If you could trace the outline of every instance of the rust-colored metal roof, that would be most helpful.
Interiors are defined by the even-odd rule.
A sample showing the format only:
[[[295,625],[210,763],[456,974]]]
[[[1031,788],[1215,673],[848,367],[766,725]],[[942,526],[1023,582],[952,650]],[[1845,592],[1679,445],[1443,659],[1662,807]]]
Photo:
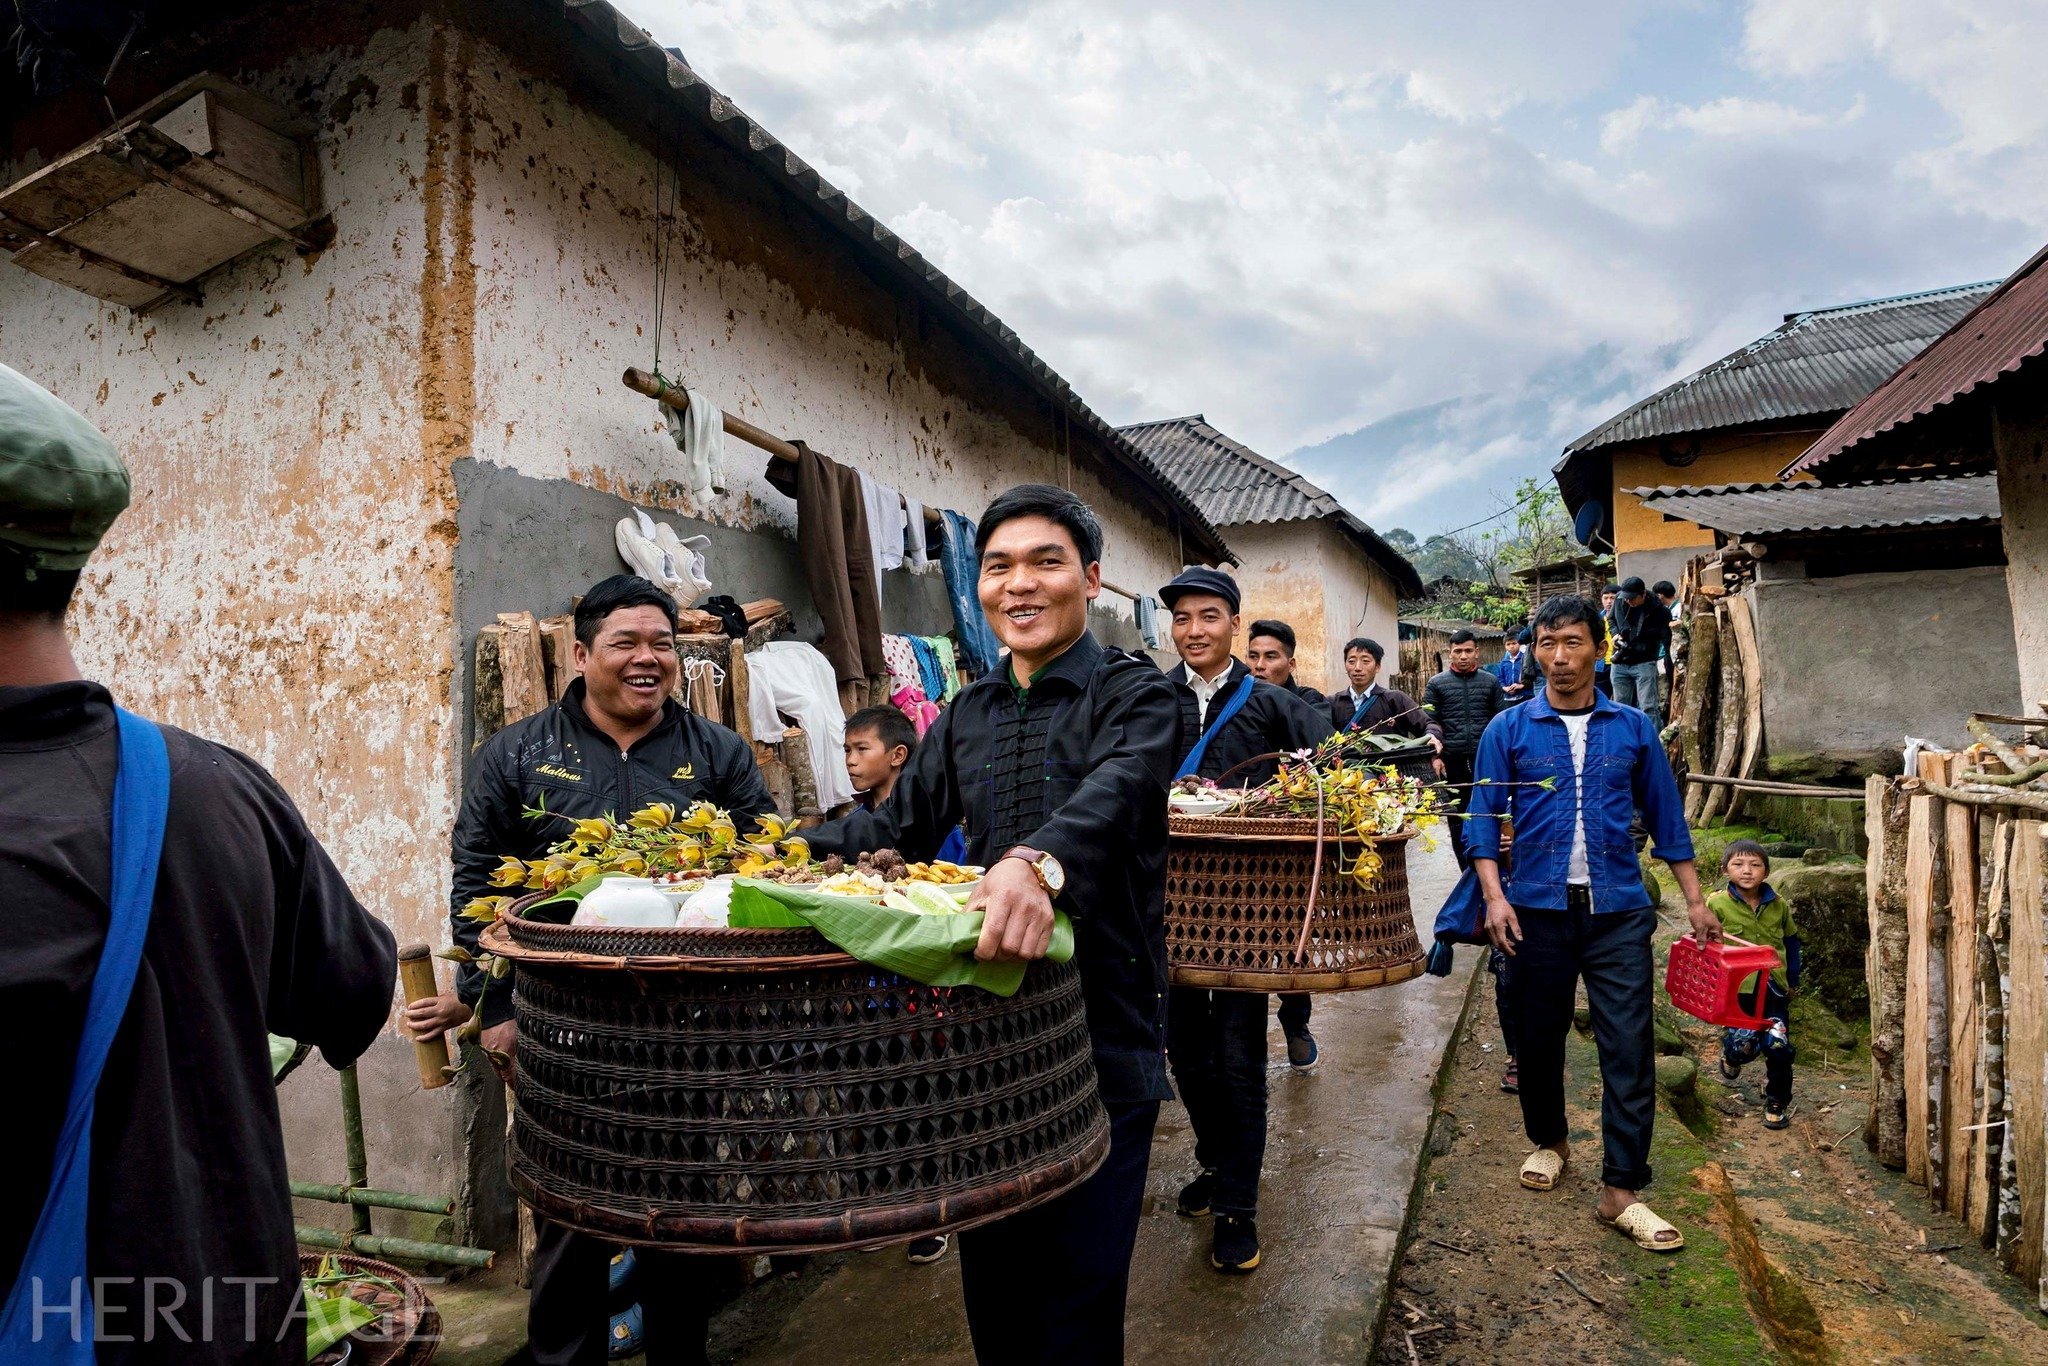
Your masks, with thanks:
[[[1785,474],[1816,470],[1824,479],[1881,462],[1900,439],[1891,435],[1996,382],[2048,351],[2048,247],[2044,247],[1995,291],[1838,419],[1816,442],[1786,468]],[[1960,464],[1977,452],[1933,449],[1915,453],[1933,464]]]
[[[1829,485],[1810,482],[1643,487],[1626,490],[1651,510],[1733,536],[1909,528],[1999,521],[2000,507],[1995,475],[1974,475]]]
[[[1399,598],[1420,596],[1422,583],[1412,564],[1330,494],[1297,473],[1253,451],[1214,428],[1200,415],[1135,424],[1118,429],[1119,435],[1152,460],[1217,526],[1332,519],[1366,554],[1395,580]]]

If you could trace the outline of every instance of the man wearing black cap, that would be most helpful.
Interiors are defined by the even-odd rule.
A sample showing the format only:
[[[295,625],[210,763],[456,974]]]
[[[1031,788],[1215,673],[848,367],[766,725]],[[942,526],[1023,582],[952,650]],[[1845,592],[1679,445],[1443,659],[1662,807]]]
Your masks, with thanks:
[[[1671,640],[1669,608],[1651,598],[1641,577],[1628,577],[1619,586],[1618,597],[1610,613],[1614,641],[1610,673],[1615,701],[1656,715],[1660,712],[1658,662]]]
[[[1210,1262],[1219,1271],[1241,1273],[1257,1268],[1261,1256],[1255,1221],[1266,1131],[1266,994],[1173,987],[1168,1002],[1168,1055],[1195,1137],[1199,1174],[1180,1191],[1177,1210],[1186,1217],[1216,1216]],[[1259,785],[1278,771],[1278,754],[1314,747],[1332,733],[1321,711],[1286,690],[1257,679],[1232,653],[1241,599],[1236,581],[1222,571],[1200,567],[1186,570],[1159,592],[1172,617],[1172,639],[1182,662],[1168,673],[1180,700],[1181,732],[1177,777],[1198,776],[1232,787]]]
[[[104,1333],[98,1360],[293,1366],[306,1360],[291,1202],[267,1036],[274,1033],[318,1046],[331,1066],[349,1065],[379,1036],[391,1004],[397,962],[392,934],[360,905],[284,790],[257,762],[225,746],[121,712],[105,685],[84,679],[72,655],[65,619],[88,557],[129,501],[129,475],[111,443],[76,412],[16,372],[0,364],[0,906],[6,909],[6,951],[0,954],[0,1037],[10,1041],[8,1127],[21,1180],[0,1221],[0,1283],[15,1287],[0,1333],[0,1360],[50,1360],[82,1330],[84,1360]],[[96,628],[126,665],[146,670],[150,652],[104,622]]]

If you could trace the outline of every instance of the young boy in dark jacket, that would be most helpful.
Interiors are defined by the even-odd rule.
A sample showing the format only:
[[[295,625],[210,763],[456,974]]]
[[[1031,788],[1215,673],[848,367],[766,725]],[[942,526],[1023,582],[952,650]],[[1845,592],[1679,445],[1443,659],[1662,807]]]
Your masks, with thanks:
[[[1729,843],[1722,861],[1728,887],[1709,896],[1707,903],[1727,935],[1777,950],[1780,962],[1763,985],[1765,1025],[1760,1029],[1725,1029],[1719,1066],[1722,1078],[1734,1082],[1744,1064],[1763,1056],[1766,1068],[1765,1128],[1786,1129],[1791,1098],[1794,1050],[1789,1037],[1789,1001],[1800,975],[1800,940],[1790,907],[1768,883],[1769,861],[1761,845],[1748,839]],[[1755,1008],[1755,987],[1743,994],[1744,1008]]]

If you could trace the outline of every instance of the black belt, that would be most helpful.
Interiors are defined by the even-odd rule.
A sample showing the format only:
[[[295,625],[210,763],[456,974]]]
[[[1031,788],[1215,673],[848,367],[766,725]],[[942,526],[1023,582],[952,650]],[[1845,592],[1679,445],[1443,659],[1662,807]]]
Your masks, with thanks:
[[[1567,884],[1567,911],[1582,911],[1590,914],[1593,909],[1591,889],[1589,885],[1577,884]]]

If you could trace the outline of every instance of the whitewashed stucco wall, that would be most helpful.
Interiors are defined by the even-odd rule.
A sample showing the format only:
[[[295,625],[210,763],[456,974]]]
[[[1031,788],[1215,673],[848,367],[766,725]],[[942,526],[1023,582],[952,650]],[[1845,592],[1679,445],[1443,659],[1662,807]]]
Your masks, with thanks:
[[[1242,615],[1245,626],[1259,618],[1276,618],[1292,624],[1297,634],[1297,680],[1328,693],[1343,684],[1342,649],[1345,640],[1360,634],[1375,637],[1392,650],[1398,634],[1393,580],[1337,528],[1323,523],[1287,522],[1231,525],[1225,529],[1226,539],[1242,561],[1236,573],[1244,599]]]

